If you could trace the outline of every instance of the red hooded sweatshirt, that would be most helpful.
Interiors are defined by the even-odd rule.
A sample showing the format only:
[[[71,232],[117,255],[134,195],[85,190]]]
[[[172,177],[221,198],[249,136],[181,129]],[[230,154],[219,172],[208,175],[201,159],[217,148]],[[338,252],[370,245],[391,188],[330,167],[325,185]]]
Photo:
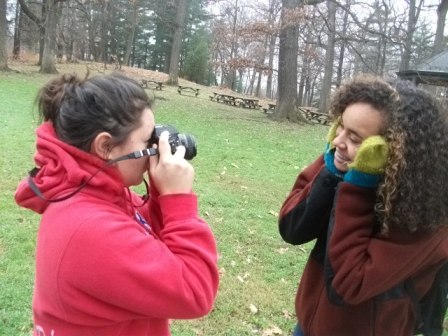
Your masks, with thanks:
[[[212,309],[218,286],[217,255],[215,240],[209,227],[198,215],[197,198],[195,194],[158,195],[155,188],[151,188],[150,203],[143,205],[140,197],[126,189],[117,170],[113,167],[104,168],[104,162],[98,158],[58,140],[52,124],[47,122],[37,129],[37,152],[34,160],[40,169],[33,181],[45,197],[51,199],[67,195],[94,175],[87,185],[72,197],[60,202],[48,202],[39,197],[30,189],[27,179],[21,182],[15,194],[17,203],[42,215],[37,241],[35,282],[33,303],[34,335],[69,336],[132,336],[160,336],[169,335],[169,319],[187,319],[201,317]]]

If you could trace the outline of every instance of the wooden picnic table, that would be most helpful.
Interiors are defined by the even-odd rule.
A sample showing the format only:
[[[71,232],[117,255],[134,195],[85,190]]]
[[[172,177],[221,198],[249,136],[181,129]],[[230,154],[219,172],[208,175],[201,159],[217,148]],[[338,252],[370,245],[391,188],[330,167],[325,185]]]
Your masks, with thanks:
[[[217,102],[221,102],[229,105],[236,106],[237,104],[237,98],[239,98],[232,95],[222,94],[217,97]]]
[[[140,85],[144,88],[149,88],[148,84],[149,85],[151,85],[151,84],[155,85],[155,89],[161,91],[163,86],[163,82],[153,80],[141,79],[141,81]]]
[[[241,106],[247,108],[251,108],[255,109],[260,107],[259,104],[259,99],[249,98],[241,98],[242,100],[243,101]]]
[[[276,104],[274,103],[268,103],[268,107],[267,108],[263,108],[263,109],[266,114],[270,114],[274,113],[274,112],[276,108]]]
[[[177,90],[179,94],[183,94],[181,93],[185,91],[188,92],[188,91],[192,92],[196,98],[199,94],[200,89],[199,88],[195,88],[187,86],[181,86],[179,85]]]
[[[214,101],[227,104],[236,106],[237,102],[235,101],[239,98],[234,96],[221,93],[213,92],[213,96],[209,96],[209,98],[213,101]]]
[[[209,98],[213,101],[230,105],[235,106],[247,108],[257,108],[261,107],[258,104],[259,100],[257,99],[241,97],[222,93],[214,92],[213,91],[213,96],[209,96]]]
[[[298,110],[304,115],[306,119],[322,124],[326,125],[330,125],[331,123],[331,119],[330,115],[321,113],[313,109],[305,107],[299,107]]]
[[[217,100],[217,96],[218,97],[222,94],[215,92],[213,92],[213,96],[209,96],[210,100],[215,101]]]

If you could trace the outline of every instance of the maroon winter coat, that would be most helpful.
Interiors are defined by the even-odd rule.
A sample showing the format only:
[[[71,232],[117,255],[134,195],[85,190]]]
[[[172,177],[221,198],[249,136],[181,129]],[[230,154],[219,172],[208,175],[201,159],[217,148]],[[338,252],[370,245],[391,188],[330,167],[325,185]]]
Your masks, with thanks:
[[[304,244],[316,239],[314,246],[301,278],[296,298],[296,313],[300,326],[306,336],[392,336],[412,336],[415,322],[415,316],[412,304],[402,283],[407,279],[412,279],[420,298],[429,289],[437,270],[448,257],[447,229],[443,228],[425,233],[391,232],[388,236],[380,235],[374,216],[375,190],[356,186],[345,182],[328,172],[324,165],[323,157],[319,157],[316,161],[304,170],[298,177],[291,192],[281,208],[279,219],[279,230],[284,240],[292,244]]]

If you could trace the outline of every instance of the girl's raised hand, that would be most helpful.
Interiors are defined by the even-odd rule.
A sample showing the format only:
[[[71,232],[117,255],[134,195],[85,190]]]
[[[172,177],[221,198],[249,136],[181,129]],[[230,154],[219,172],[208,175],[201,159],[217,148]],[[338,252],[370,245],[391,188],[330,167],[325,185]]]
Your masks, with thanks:
[[[168,141],[169,137],[169,133],[165,130],[160,136],[158,146],[159,155],[151,156],[149,162],[149,168],[148,173],[150,176],[151,180],[155,185],[161,195],[172,194],[187,193],[191,193],[194,177],[194,170],[191,164],[184,159],[185,153],[185,146],[179,146],[174,154],[171,153],[171,148]]]

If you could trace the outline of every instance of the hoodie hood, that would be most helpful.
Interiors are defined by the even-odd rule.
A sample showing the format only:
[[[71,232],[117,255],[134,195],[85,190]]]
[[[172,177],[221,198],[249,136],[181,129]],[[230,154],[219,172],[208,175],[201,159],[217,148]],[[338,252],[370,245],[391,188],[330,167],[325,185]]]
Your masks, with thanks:
[[[63,142],[57,138],[54,128],[51,122],[45,122],[36,130],[37,138],[37,150],[34,156],[34,160],[38,171],[33,180],[40,192],[48,199],[52,199],[64,196],[73,191],[86,181],[91,178],[91,179],[81,191],[97,195],[97,197],[106,198],[113,201],[114,197],[122,196],[124,191],[124,187],[121,176],[117,169],[112,166],[105,167],[105,161],[89,153]],[[21,206],[32,210],[40,214],[44,212],[47,207],[50,203],[36,195],[30,187],[28,183],[28,177],[20,182],[15,194],[15,201]]]

